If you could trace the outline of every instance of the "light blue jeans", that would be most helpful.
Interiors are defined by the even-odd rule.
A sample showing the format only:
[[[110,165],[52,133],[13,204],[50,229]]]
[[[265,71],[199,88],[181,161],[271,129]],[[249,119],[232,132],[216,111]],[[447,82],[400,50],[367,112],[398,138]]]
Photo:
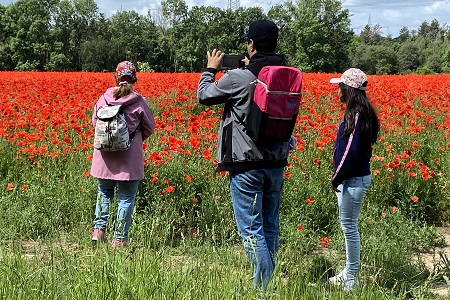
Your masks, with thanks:
[[[284,180],[283,176],[284,168],[254,170],[230,175],[230,188],[235,218],[238,230],[243,242],[244,249],[248,260],[254,267],[254,284],[256,288],[262,289],[266,289],[275,267],[275,259],[279,244],[279,210],[281,193],[283,186]]]
[[[118,211],[117,212],[115,228],[114,234],[114,238],[123,241],[128,239],[128,234],[132,219],[132,214],[134,209],[135,199],[138,190],[139,180],[131,181],[119,181],[104,179],[98,179],[98,190],[94,223],[94,228],[104,231],[106,230],[107,225],[110,214],[110,205],[113,203],[116,187],[117,189]]]
[[[337,193],[338,197],[339,218],[340,224],[344,234],[346,250],[346,265],[345,269],[347,274],[357,275],[359,270],[361,245],[360,236],[358,229],[358,219],[361,209],[365,193],[371,182],[371,175],[366,175],[368,176],[355,177],[344,180],[342,184],[337,187],[341,192]]]

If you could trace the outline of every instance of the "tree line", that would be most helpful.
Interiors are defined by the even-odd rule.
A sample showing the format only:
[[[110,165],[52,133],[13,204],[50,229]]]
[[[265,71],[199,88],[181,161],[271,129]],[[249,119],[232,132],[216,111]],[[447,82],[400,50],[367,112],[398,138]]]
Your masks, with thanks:
[[[112,71],[119,60],[129,60],[136,62],[140,71],[171,72],[200,72],[206,67],[206,51],[216,48],[231,54],[245,53],[246,45],[240,38],[246,31],[251,21],[258,19],[271,19],[280,27],[280,34],[277,52],[285,56],[287,64],[298,67],[305,72],[339,72],[351,66],[359,67],[369,74],[450,73],[450,31],[448,26],[434,19],[429,24],[426,20],[416,29],[402,28],[397,37],[383,36],[380,25],[367,24],[358,35],[351,29],[348,9],[343,9],[340,0],[304,0],[290,1],[274,6],[266,13],[261,7],[241,8],[231,10],[208,6],[194,6],[190,10],[184,0],[162,0],[159,10],[151,10],[145,16],[134,11],[119,11],[108,17],[100,12],[95,0],[18,0],[6,6],[0,5],[0,70],[33,71]]]

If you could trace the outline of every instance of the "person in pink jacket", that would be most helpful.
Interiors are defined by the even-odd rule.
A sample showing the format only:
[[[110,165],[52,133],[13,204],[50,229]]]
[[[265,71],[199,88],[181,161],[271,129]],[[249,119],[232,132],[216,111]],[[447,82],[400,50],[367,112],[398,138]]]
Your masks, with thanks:
[[[107,89],[105,93],[101,96],[95,105],[92,118],[94,128],[97,121],[97,110],[108,103],[114,105],[121,104],[130,133],[135,133],[128,150],[111,152],[94,149],[90,174],[98,179],[98,191],[95,211],[94,228],[92,235],[92,242],[107,242],[106,230],[110,212],[110,205],[114,199],[115,191],[117,192],[118,209],[113,237],[112,246],[128,246],[128,234],[132,219],[132,215],[139,182],[144,176],[143,141],[153,133],[155,126],[153,114],[145,98],[134,90],[134,85],[137,81],[135,65],[127,60],[118,64],[115,74],[116,86]]]

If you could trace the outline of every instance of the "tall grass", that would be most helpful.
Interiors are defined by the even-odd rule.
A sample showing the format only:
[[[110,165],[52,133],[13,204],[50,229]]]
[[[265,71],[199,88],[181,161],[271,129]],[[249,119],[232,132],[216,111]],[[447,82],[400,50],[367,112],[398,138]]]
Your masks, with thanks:
[[[346,293],[328,284],[327,279],[343,267],[345,259],[344,241],[337,218],[337,202],[330,186],[332,143],[328,142],[322,147],[317,146],[318,129],[297,129],[296,134],[304,147],[293,151],[286,172],[285,186],[282,197],[280,250],[273,283],[265,294],[258,295],[253,288],[250,267],[246,262],[234,221],[228,187],[229,182],[227,174],[214,174],[214,140],[220,112],[196,105],[194,97],[183,98],[183,110],[175,110],[169,114],[161,99],[180,96],[175,93],[149,100],[156,114],[167,114],[176,121],[169,125],[172,131],[161,128],[151,137],[146,150],[146,158],[158,153],[165,156],[159,164],[150,158],[146,163],[146,179],[141,182],[131,232],[131,247],[113,251],[106,243],[93,248],[90,238],[96,193],[96,180],[84,174],[90,168],[89,150],[74,152],[54,158],[41,157],[30,160],[5,139],[0,137],[0,299],[255,299],[259,296],[265,299],[438,299],[429,289],[431,280],[444,278],[431,273],[417,255],[426,251],[431,252],[443,242],[433,227],[447,224],[449,217],[448,164],[450,160],[447,137],[432,125],[425,125],[427,129],[413,134],[398,134],[393,131],[386,132],[375,147],[372,168],[377,170],[365,199],[360,221],[362,243],[361,288],[352,293]],[[314,100],[316,111],[304,109],[301,113],[315,123],[325,116],[337,124],[340,111],[323,111],[331,99],[322,97]],[[207,114],[215,118],[213,125],[199,126],[198,141],[186,142],[193,136],[183,128]],[[434,173],[430,179],[423,179],[422,172],[429,174],[431,169]],[[77,139],[76,133],[69,132],[71,138]],[[335,127],[329,126],[327,130],[334,133]],[[178,148],[170,152],[167,145]],[[407,151],[407,156],[397,156]],[[414,195],[419,201],[412,201]]]

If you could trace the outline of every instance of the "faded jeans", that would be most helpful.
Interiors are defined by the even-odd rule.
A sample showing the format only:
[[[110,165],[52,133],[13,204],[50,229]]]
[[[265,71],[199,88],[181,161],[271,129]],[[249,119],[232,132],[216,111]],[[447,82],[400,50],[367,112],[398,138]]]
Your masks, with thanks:
[[[230,175],[230,188],[235,218],[238,230],[243,242],[244,249],[248,260],[254,267],[254,284],[256,288],[266,289],[275,267],[275,258],[279,245],[279,210],[281,193],[283,186],[284,180],[283,176],[284,168],[276,168],[274,169],[268,169],[254,170]]]
[[[344,180],[342,184],[337,187],[341,192],[337,193],[338,198],[339,220],[344,234],[346,250],[346,265],[345,269],[347,274],[352,274],[356,276],[358,274],[360,261],[360,251],[361,247],[360,236],[358,229],[358,219],[361,209],[365,193],[371,182],[371,175],[366,175],[368,176],[355,177]]]
[[[95,211],[94,228],[105,232],[110,214],[110,206],[114,199],[115,190],[117,187],[117,193],[118,207],[114,235],[114,239],[123,241],[128,239],[128,234],[132,219],[132,214],[134,209],[135,199],[138,190],[139,180],[131,181],[119,181],[104,179],[98,179],[98,191],[96,207]]]

